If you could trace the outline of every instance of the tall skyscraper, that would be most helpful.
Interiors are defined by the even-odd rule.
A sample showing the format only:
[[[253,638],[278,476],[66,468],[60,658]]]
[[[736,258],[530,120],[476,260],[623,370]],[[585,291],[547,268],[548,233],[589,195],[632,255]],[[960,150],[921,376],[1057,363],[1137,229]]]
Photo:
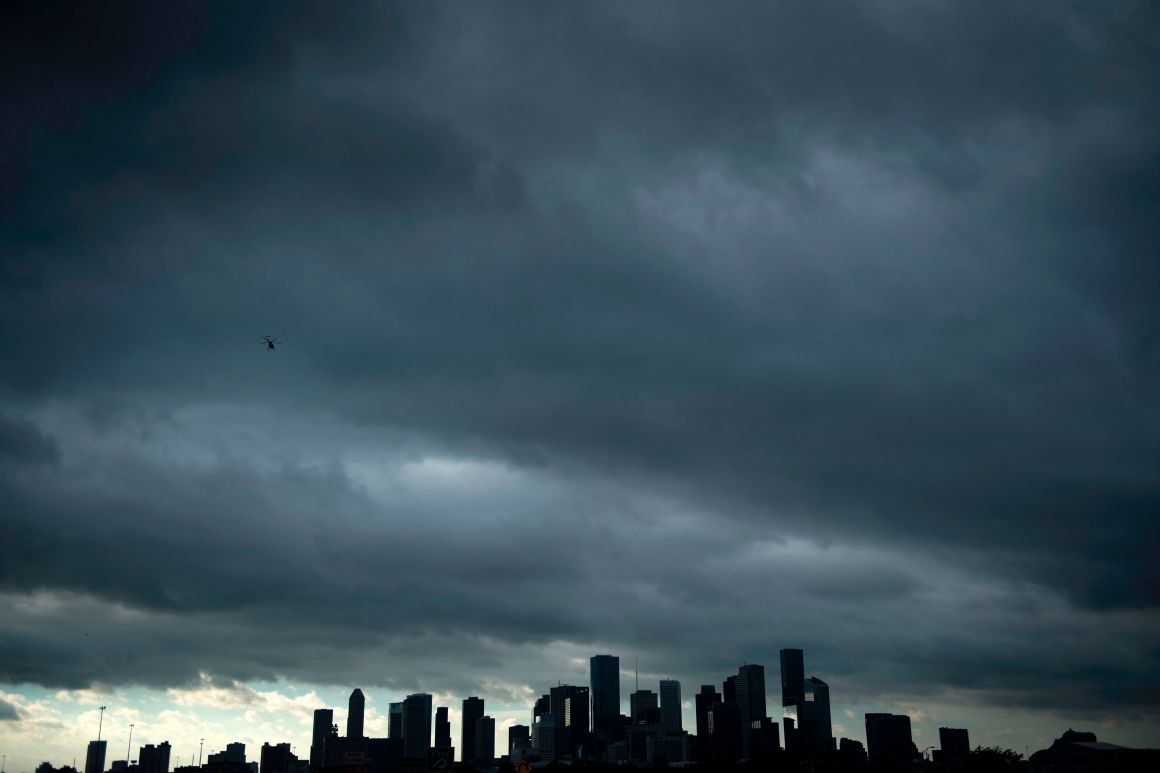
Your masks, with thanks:
[[[85,767],[84,773],[104,773],[107,744],[106,740],[90,741],[87,748]]]
[[[818,754],[823,754],[833,750],[834,744],[832,733],[828,685],[816,677],[811,676],[805,680],[804,687],[805,691],[804,698],[799,711],[799,721],[798,738],[802,749]]]
[[[659,692],[662,729],[665,733],[682,731],[681,700],[681,689],[680,682],[676,680],[660,680]]]
[[[658,707],[658,695],[650,690],[639,690],[639,689],[630,694],[630,719],[633,723],[639,721],[644,711],[648,709]]]
[[[805,698],[804,654],[802,649],[789,648],[780,650],[781,681],[782,687],[783,727],[786,750],[795,750],[799,749],[799,728],[800,720],[799,713]]]
[[[388,738],[402,738],[403,718],[403,702],[393,702],[389,704],[389,713]]]
[[[485,708],[485,701],[481,698],[473,696],[462,701],[461,747],[460,758],[467,763],[473,761],[476,748],[476,734],[477,720],[484,716]]]
[[[431,742],[432,720],[432,695],[424,693],[420,693],[407,696],[403,702],[403,739],[404,757],[415,759],[425,759]]]
[[[494,759],[495,719],[489,716],[483,716],[475,720],[475,741],[476,745],[473,757],[478,763],[489,767]],[[587,705],[585,705],[585,714],[587,714]]]
[[[590,658],[590,682],[592,705],[592,729],[607,738],[615,734],[620,711],[619,657],[612,655],[595,655]]]
[[[561,756],[575,754],[576,747],[580,745],[589,732],[589,720],[590,692],[588,686],[560,685],[549,690],[550,708],[556,723],[556,753]]]
[[[722,701],[728,703],[736,703],[736,693],[737,675],[732,675],[724,679],[722,693]]]
[[[756,664],[748,664],[740,667],[737,677],[736,688],[736,698],[742,725],[741,741],[743,758],[748,758],[750,751],[750,729],[760,726],[760,721],[767,717],[764,666]]]
[[[452,747],[450,722],[448,716],[448,707],[437,707],[435,717],[435,739],[434,746],[437,748],[448,748]]]
[[[782,705],[797,707],[804,699],[805,691],[804,682],[805,678],[803,649],[781,649],[780,656],[782,695]]]
[[[314,710],[313,721],[312,741],[310,751],[310,764],[312,769],[324,766],[325,762],[325,751],[326,739],[329,735],[333,722],[333,710],[328,708]]]
[[[148,744],[139,748],[138,763],[139,773],[169,773],[171,747],[168,741],[157,745]]]
[[[865,718],[868,759],[872,765],[881,763],[896,764],[905,764],[913,762],[919,755],[912,739],[910,719],[907,715],[895,715],[884,713],[866,713]]]
[[[514,750],[530,748],[531,744],[530,726],[518,724],[508,728],[508,754],[513,755]]]
[[[696,731],[699,747],[703,751],[707,749],[709,731],[708,714],[713,705],[721,701],[721,696],[715,689],[713,685],[702,685],[700,691],[695,697]],[[703,761],[709,759],[707,754],[698,754]]]
[[[348,703],[347,731],[346,734],[347,738],[362,738],[364,726],[365,697],[361,689],[357,688],[350,695]]]

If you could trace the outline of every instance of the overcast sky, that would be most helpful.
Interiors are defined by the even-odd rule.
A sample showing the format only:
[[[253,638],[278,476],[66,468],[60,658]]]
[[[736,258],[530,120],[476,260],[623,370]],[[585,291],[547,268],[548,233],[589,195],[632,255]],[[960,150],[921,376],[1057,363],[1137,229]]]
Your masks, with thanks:
[[[807,671],[830,683],[837,736],[863,737],[863,711],[910,712],[926,747],[941,725],[969,727],[973,743],[1039,749],[1071,725],[1124,745],[1160,745],[1160,56],[1160,16],[1149,2],[633,2],[598,3],[86,4],[80,9],[7,9],[0,40],[0,742],[10,772],[82,756],[104,704],[112,760],[131,720],[146,741],[172,740],[178,760],[202,737],[215,749],[234,739],[309,744],[309,712],[362,686],[379,725],[387,702],[421,689],[445,703],[478,693],[501,721],[526,721],[533,698],[559,681],[585,683],[590,653],[620,654],[626,705],[635,660],[648,687],[666,675],[681,679],[686,697],[749,662],[763,663],[775,712],[779,648],[804,647]]]

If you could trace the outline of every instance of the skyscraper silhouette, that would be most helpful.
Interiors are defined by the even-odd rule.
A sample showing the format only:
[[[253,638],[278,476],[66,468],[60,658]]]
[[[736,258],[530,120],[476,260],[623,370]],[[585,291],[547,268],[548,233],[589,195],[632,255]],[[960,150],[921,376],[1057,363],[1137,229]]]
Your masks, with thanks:
[[[595,655],[590,658],[590,682],[592,706],[592,729],[606,739],[615,735],[620,712],[619,665],[619,657],[612,655]]]
[[[347,731],[346,734],[347,738],[362,738],[364,726],[365,697],[361,689],[357,688],[351,694],[348,703]]]
[[[171,747],[168,741],[158,745],[148,744],[139,748],[138,761],[138,767],[139,773],[169,773]]]
[[[437,707],[435,715],[435,737],[434,746],[437,748],[448,748],[452,747],[450,722],[448,716],[448,707]]]
[[[474,760],[479,764],[490,767],[495,756],[494,752],[495,720],[489,716],[483,716],[475,720],[475,739],[476,745],[473,755]],[[587,714],[587,706],[585,706],[585,714]]]
[[[901,764],[913,762],[919,756],[912,739],[910,718],[906,715],[896,715],[885,713],[866,713],[865,720],[868,758],[871,764]]]
[[[650,690],[642,690],[638,689],[630,695],[630,719],[634,722],[639,721],[645,710],[658,707],[658,695]]]
[[[476,747],[476,734],[477,720],[484,716],[485,703],[482,698],[471,696],[462,701],[461,734],[461,761],[470,762],[475,759]]]
[[[87,749],[85,767],[84,773],[104,773],[107,744],[107,740],[89,741]]]
[[[314,710],[312,738],[310,753],[310,763],[312,770],[321,767],[325,764],[325,751],[326,739],[329,735],[333,724],[333,710],[328,708]]]
[[[402,739],[403,717],[403,702],[391,702],[389,706],[388,737]]]
[[[828,685],[817,677],[811,676],[804,681],[805,697],[799,712],[800,726],[798,731],[801,747],[813,753],[823,754],[833,750],[834,744],[832,731]]]
[[[589,731],[589,718],[590,692],[588,686],[559,685],[550,689],[550,709],[555,718],[556,728],[556,753],[561,756],[574,754],[576,749],[587,735]]]
[[[431,740],[432,716],[432,695],[424,693],[409,694],[403,702],[403,739],[404,757],[414,759],[425,759]]]
[[[713,705],[721,701],[721,696],[715,689],[713,685],[702,685],[700,691],[695,697],[696,732],[699,751],[698,755],[702,761],[710,759],[708,751],[709,729],[708,714]]]
[[[767,717],[764,666],[756,664],[748,664],[740,667],[736,683],[736,699],[741,721],[741,749],[743,758],[748,758],[750,751],[750,729],[760,726],[760,721]]]
[[[682,731],[681,700],[681,691],[680,682],[676,680],[660,680],[659,687],[659,692],[662,728],[665,733]]]

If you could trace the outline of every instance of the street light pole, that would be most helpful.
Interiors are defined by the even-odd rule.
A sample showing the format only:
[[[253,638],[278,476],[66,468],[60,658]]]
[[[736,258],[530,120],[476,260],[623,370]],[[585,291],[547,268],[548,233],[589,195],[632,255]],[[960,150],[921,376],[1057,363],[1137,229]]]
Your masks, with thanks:
[[[127,748],[126,763],[127,768],[131,763],[131,746],[134,723],[130,723],[129,728],[130,726],[129,740]]]
[[[101,733],[103,726],[103,715],[106,709],[106,706],[99,706],[100,713],[99,728],[97,741],[99,748],[99,744],[101,737]]]
[[[205,738],[201,738],[200,740],[198,758],[198,767],[201,767],[202,763],[202,752]]]

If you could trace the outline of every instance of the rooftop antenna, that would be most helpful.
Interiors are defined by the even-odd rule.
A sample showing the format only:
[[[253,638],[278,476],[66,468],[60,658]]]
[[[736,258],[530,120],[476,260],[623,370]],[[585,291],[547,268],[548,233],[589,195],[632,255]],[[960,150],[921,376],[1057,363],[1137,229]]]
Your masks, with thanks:
[[[637,657],[634,664],[635,676],[636,690],[639,691],[639,658]]]

